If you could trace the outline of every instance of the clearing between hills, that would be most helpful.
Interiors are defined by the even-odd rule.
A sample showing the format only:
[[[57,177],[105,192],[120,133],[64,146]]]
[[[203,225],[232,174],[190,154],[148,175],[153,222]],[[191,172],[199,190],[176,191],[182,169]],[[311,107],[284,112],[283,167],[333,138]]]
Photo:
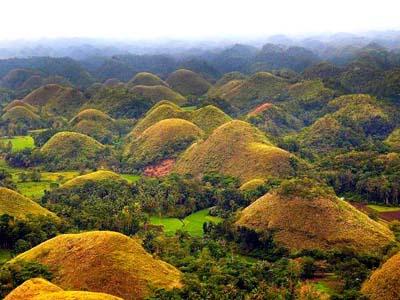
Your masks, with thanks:
[[[30,136],[16,136],[12,138],[1,138],[0,141],[6,144],[7,144],[10,140],[12,144],[12,148],[13,152],[21,151],[22,150],[26,148],[30,148],[30,149],[34,148],[34,141],[32,137]]]
[[[207,208],[196,212],[186,217],[182,220],[177,218],[163,217],[152,216],[150,219],[151,224],[156,225],[160,225],[164,227],[164,231],[166,235],[172,235],[178,230],[187,231],[190,235],[199,237],[203,236],[203,223],[208,222],[218,223],[222,221],[222,218],[211,216],[209,214],[209,208]]]

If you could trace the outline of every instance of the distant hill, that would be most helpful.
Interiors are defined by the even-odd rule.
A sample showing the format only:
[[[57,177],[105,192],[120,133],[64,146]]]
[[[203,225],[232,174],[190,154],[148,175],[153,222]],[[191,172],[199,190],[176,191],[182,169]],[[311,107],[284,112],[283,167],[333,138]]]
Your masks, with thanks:
[[[53,274],[53,283],[65,289],[107,293],[128,300],[144,299],[152,293],[150,287],[170,289],[181,287],[181,273],[174,267],[160,260],[154,258],[143,249],[139,242],[119,233],[107,231],[94,231],[78,234],[68,234],[60,235],[41,244],[19,255],[8,263],[17,265],[19,260],[35,261],[47,266]]]
[[[184,69],[181,69],[174,72],[169,75],[166,81],[171,88],[185,96],[193,95],[196,96],[200,96],[206,93],[211,86],[211,84],[199,75],[192,71]]]
[[[69,180],[62,185],[62,188],[69,188],[81,186],[89,182],[113,181],[124,181],[124,180],[120,175],[115,173],[111,171],[101,170],[79,176],[76,177],[70,180]]]
[[[310,180],[294,179],[282,183],[280,188],[263,196],[242,211],[236,225],[251,228],[258,232],[271,231],[275,242],[282,246],[287,247],[293,252],[309,249],[331,250],[336,249],[340,250],[351,249],[359,253],[372,254],[382,252],[387,245],[393,241],[393,234],[387,227],[373,220],[346,202],[337,198],[329,188]]]
[[[29,128],[32,129],[39,128],[41,123],[41,119],[40,116],[23,106],[15,106],[6,111],[1,117],[1,120],[16,124],[20,123],[25,125]]]
[[[129,86],[143,85],[146,86],[153,86],[160,85],[167,86],[169,85],[158,77],[158,76],[151,73],[145,72],[140,72],[135,75],[128,83]]]
[[[5,300],[18,300],[22,299],[27,300],[44,300],[46,299],[63,300],[122,300],[122,298],[117,297],[102,293],[98,293],[81,291],[66,291],[42,278],[34,278],[26,281],[15,289],[5,297]]]

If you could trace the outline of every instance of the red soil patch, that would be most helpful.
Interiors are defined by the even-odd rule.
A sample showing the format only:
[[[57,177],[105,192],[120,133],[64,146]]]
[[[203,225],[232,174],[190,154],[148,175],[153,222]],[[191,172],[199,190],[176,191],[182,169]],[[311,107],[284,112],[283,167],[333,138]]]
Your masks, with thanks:
[[[146,166],[144,170],[144,174],[145,176],[154,177],[160,177],[168,175],[171,172],[173,167],[175,163],[175,159],[165,159],[158,163],[158,164]]]
[[[378,215],[379,217],[380,218],[386,221],[400,220],[400,211],[386,212],[379,212],[375,210],[368,207],[367,208],[367,204],[363,203],[354,202],[350,202],[350,204],[357,208],[359,210],[367,214],[372,213],[374,213]]]
[[[260,113],[270,108],[274,104],[267,102],[257,107],[248,114],[250,115],[255,115]]]
[[[383,212],[379,213],[379,216],[385,220],[389,221],[400,220],[400,211],[395,211],[391,212]]]

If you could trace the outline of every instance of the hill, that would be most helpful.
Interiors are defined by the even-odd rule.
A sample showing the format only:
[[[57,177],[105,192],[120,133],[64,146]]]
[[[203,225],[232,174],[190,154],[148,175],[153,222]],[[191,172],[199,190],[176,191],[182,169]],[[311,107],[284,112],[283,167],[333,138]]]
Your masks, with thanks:
[[[35,202],[24,196],[12,190],[0,186],[0,215],[7,214],[13,216],[18,219],[25,218],[29,215],[40,215],[55,216],[55,215]]]
[[[292,155],[269,142],[261,132],[249,124],[243,121],[233,120],[222,125],[213,131],[207,139],[193,144],[179,159],[175,167],[175,171],[182,174],[191,174],[195,176],[200,176],[206,173],[213,172],[237,177],[243,182],[256,178],[262,179],[271,176],[287,176],[294,171],[290,163]]]
[[[81,291],[66,291],[42,278],[35,278],[28,280],[16,288],[9,294],[5,298],[5,300],[22,300],[20,299],[29,300],[90,300],[122,300],[122,298],[117,297],[102,293],[87,292]]]
[[[33,91],[25,97],[24,97],[23,101],[31,105],[36,106],[41,106],[43,110],[49,113],[54,114],[65,116],[69,116],[75,113],[86,101],[84,95],[78,90],[74,88],[70,87],[66,87],[56,84],[49,84],[36,89]]]
[[[176,119],[165,119],[160,121],[149,127],[135,139],[134,139],[126,145],[125,154],[130,164],[137,166],[145,166],[150,163],[156,163],[163,159],[170,158],[174,158],[183,151],[195,141],[202,137],[204,133],[201,129],[191,122],[181,119],[174,118]]]
[[[293,252],[308,249],[331,250],[335,249],[339,250],[352,249],[358,253],[373,254],[381,252],[393,239],[393,234],[387,227],[373,220],[346,202],[337,198],[331,189],[310,179],[291,179],[283,182],[280,188],[263,196],[242,211],[236,225],[250,228],[258,232],[273,231],[273,239],[278,245],[286,247]]]
[[[44,144],[40,150],[48,163],[52,163],[56,169],[62,169],[66,168],[70,169],[83,167],[88,163],[98,163],[99,155],[106,147],[89,136],[80,133],[72,132],[59,132],[53,136]]]
[[[111,181],[124,181],[124,180],[120,175],[115,173],[111,171],[101,170],[79,176],[76,177],[70,180],[69,180],[62,185],[63,188],[69,188],[83,185],[87,183],[88,182]]]
[[[241,191],[249,191],[254,190],[258,187],[264,185],[266,181],[261,179],[253,179],[251,180],[250,180],[241,185],[240,188]]]
[[[385,141],[386,144],[390,147],[392,151],[400,152],[400,128],[397,128],[389,135]]]
[[[179,69],[169,75],[166,81],[171,88],[185,96],[193,95],[196,96],[200,96],[205,94],[212,85],[198,74],[192,71],[184,69]]]
[[[40,79],[40,72],[30,69],[24,69],[16,68],[18,69],[13,69],[8,72],[2,79],[1,81],[1,85],[6,88],[15,89],[23,89],[25,84],[25,87],[28,87],[26,83],[29,80],[33,77],[34,77],[38,76]]]
[[[151,73],[145,72],[140,72],[135,75],[128,83],[129,86],[143,85],[144,86],[155,86],[159,85],[163,86],[167,86],[169,85],[157,76]]]
[[[211,105],[192,111],[186,111],[171,102],[165,101],[161,101],[150,109],[142,119],[136,125],[131,132],[129,136],[134,137],[138,136],[147,128],[164,119],[178,118],[187,120],[193,123],[203,130],[206,134],[210,134],[214,129],[231,120],[229,116],[219,109]]]
[[[176,104],[181,105],[186,103],[185,97],[171,89],[165,86],[161,85],[151,86],[137,85],[129,90],[137,97],[141,97],[146,100],[153,104],[158,102],[162,100],[168,100]]]
[[[337,149],[352,149],[368,142],[368,137],[372,137],[378,139],[382,139],[387,136],[393,127],[393,121],[390,113],[390,109],[378,103],[376,99],[368,95],[359,94],[347,95],[336,98],[328,103],[328,109],[332,112],[325,115],[310,126],[304,129],[298,136],[301,145],[305,148],[312,149],[321,153],[328,152]]]
[[[73,130],[80,133],[87,135],[94,138],[102,143],[111,143],[114,135],[117,135],[116,129],[116,125],[115,120],[105,113],[99,110],[95,109],[85,109],[80,112],[74,117],[69,122]]]
[[[18,260],[35,261],[47,266],[53,274],[52,282],[64,289],[82,290],[107,293],[128,300],[143,299],[151,293],[150,287],[170,289],[181,286],[181,273],[174,267],[160,260],[155,259],[143,249],[139,242],[119,233],[107,231],[95,231],[77,234],[63,234],[47,241],[17,256],[10,263],[18,263]]]
[[[363,284],[361,291],[371,300],[384,300],[399,299],[400,295],[400,253],[397,254],[388,259],[380,268],[373,272],[369,279]]]
[[[16,99],[11,102],[6,106],[3,108],[3,112],[6,112],[12,108],[19,106],[22,106],[33,112],[37,113],[38,109],[33,106],[29,104],[24,102],[21,100]]]
[[[106,88],[114,87],[119,86],[117,85],[123,84],[119,79],[115,78],[110,78],[106,80],[103,83],[103,87],[108,87]]]
[[[284,79],[266,72],[258,72],[246,80],[243,79],[230,81],[216,89],[208,97],[219,97],[225,100],[231,105],[241,111],[246,111],[264,102],[272,102],[281,95],[285,93],[289,85],[289,83]]]
[[[20,123],[25,125],[29,128],[34,128],[40,126],[41,121],[40,116],[23,106],[16,106],[12,108],[11,108],[4,113],[1,118],[3,121],[7,121],[15,124]]]

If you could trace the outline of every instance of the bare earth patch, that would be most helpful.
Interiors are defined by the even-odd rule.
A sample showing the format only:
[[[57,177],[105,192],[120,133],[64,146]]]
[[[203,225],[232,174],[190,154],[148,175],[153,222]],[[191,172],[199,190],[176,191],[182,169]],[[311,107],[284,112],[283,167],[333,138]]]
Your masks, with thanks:
[[[174,159],[168,158],[170,159],[165,159],[160,162],[157,164],[147,166],[144,170],[144,174],[145,176],[154,177],[160,177],[168,175],[172,170],[175,163]]]
[[[265,103],[257,107],[248,114],[250,115],[256,115],[268,109],[272,106],[272,103],[266,102],[268,103]]]

